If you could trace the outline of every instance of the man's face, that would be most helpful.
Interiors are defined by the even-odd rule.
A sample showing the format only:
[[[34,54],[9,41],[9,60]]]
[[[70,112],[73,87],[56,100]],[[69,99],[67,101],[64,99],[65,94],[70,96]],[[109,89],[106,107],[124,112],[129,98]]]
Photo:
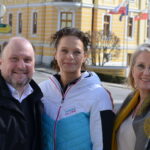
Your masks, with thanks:
[[[34,55],[34,51],[30,43],[19,40],[21,41],[10,42],[5,48],[0,59],[0,65],[1,73],[5,80],[15,88],[17,89],[22,88],[28,83],[29,83],[33,75],[34,71],[35,60]]]

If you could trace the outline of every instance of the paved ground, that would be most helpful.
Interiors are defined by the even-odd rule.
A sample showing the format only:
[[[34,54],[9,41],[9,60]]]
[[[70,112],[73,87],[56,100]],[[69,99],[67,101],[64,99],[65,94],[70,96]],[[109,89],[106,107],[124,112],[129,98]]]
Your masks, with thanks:
[[[115,111],[118,110],[118,109],[123,101],[126,97],[131,91],[131,89],[130,89],[124,84],[119,84],[104,82],[101,83],[105,86],[103,87],[107,88],[111,93],[112,97],[114,101],[115,107]],[[51,68],[40,67],[36,67],[36,71],[34,75],[34,78],[37,83],[41,83],[40,82],[46,79],[48,79],[49,75],[49,74],[53,74],[56,72],[50,69]]]
[[[36,71],[46,73],[54,74],[56,72],[51,69],[47,67],[36,67]],[[129,87],[127,85],[123,84],[110,83],[106,82],[101,82],[103,83],[107,86],[116,87],[120,88],[129,89]]]

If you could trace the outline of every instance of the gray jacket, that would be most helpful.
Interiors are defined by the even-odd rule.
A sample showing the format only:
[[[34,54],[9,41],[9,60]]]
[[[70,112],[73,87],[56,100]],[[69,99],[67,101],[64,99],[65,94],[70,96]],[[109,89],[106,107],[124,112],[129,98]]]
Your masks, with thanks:
[[[138,110],[137,114],[134,119],[133,122],[133,127],[135,132],[136,138],[135,150],[150,150],[150,147],[148,149],[148,143],[149,145],[150,146],[150,140],[149,140],[150,138],[150,96],[146,98],[142,104],[140,109]],[[126,106],[127,106],[129,102],[132,98],[133,97],[135,92],[132,92],[132,93],[128,95],[123,104],[121,108],[118,113]],[[132,112],[132,111],[128,114],[130,115]]]

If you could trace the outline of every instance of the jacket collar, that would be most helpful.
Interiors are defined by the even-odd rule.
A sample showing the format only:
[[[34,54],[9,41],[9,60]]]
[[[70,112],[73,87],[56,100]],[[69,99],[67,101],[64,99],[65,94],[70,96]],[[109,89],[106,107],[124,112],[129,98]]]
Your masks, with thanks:
[[[0,72],[0,92],[1,90],[0,95],[9,99],[12,99],[12,95],[6,83],[6,82],[2,76]],[[30,84],[30,85],[33,89],[33,94],[32,92],[31,96],[32,94],[35,101],[41,99],[43,95],[40,89],[37,84],[36,84],[34,80],[31,80],[29,84]]]

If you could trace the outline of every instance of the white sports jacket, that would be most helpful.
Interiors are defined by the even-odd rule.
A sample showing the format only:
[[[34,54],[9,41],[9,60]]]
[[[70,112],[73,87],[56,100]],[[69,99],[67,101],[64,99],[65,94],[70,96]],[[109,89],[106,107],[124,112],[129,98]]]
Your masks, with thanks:
[[[51,75],[49,79],[39,84],[44,96],[42,100],[45,108],[45,112],[44,112],[42,121],[43,133],[43,150],[109,150],[111,143],[111,134],[113,118],[112,105],[112,101],[107,91],[103,88],[97,75],[93,72],[84,72],[79,80],[75,83],[68,86],[67,90],[63,94],[61,86],[58,80],[52,75]]]

